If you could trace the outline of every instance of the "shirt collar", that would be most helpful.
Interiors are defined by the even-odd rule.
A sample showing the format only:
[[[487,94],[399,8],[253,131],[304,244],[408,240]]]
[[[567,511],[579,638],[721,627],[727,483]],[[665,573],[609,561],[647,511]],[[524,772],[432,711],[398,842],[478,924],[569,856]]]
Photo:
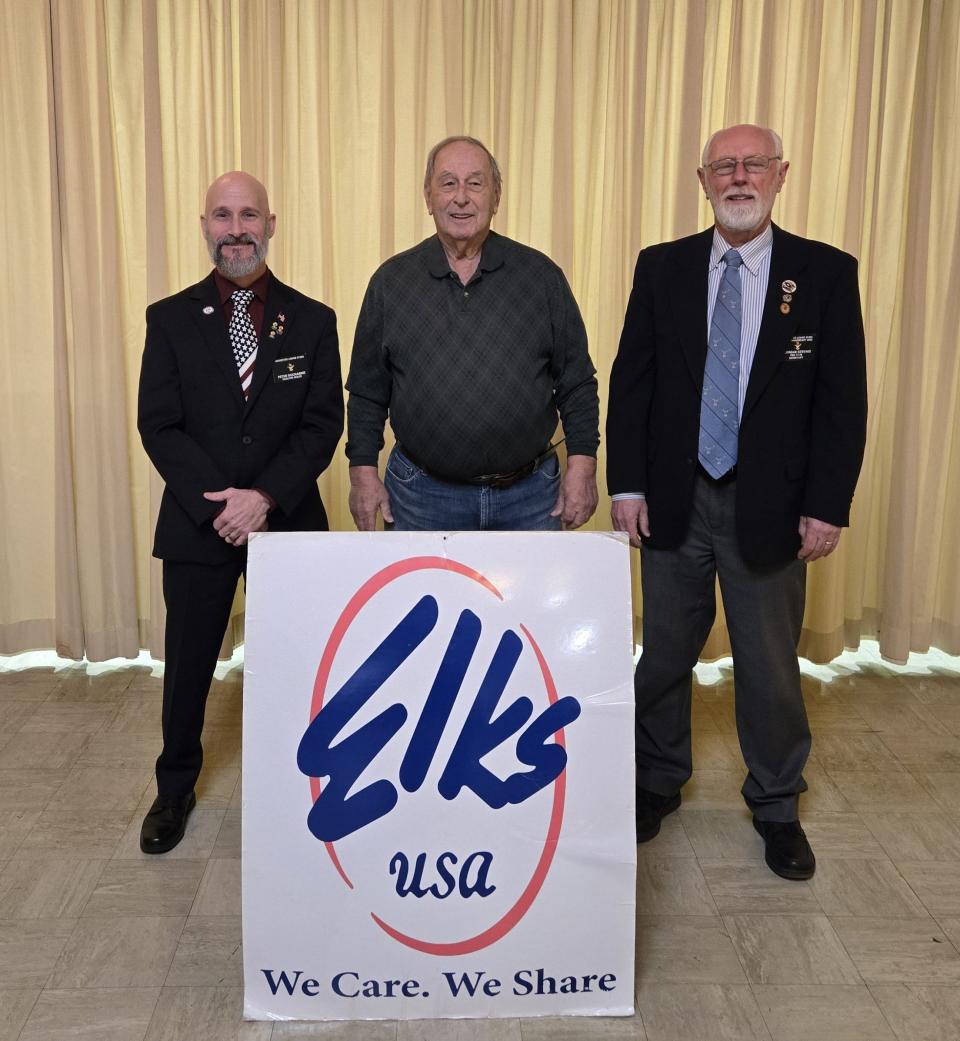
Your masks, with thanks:
[[[504,255],[503,240],[497,233],[490,231],[482,246],[479,270],[487,272],[494,270],[504,264]],[[429,241],[426,259],[428,271],[436,278],[444,278],[449,277],[452,271],[445,252],[438,236],[434,235]]]
[[[753,276],[757,274],[763,261],[767,258],[772,248],[773,235],[772,230],[772,225],[768,224],[764,231],[760,235],[741,246],[733,247],[725,241],[718,228],[714,228],[713,242],[711,251],[709,269],[713,270],[721,263],[724,255],[730,248],[736,248],[742,258],[743,264]]]
[[[215,269],[213,273],[221,304],[225,304],[236,290],[241,288],[222,275],[219,270]],[[268,267],[261,276],[248,287],[261,302],[265,303],[268,285],[271,273]]]

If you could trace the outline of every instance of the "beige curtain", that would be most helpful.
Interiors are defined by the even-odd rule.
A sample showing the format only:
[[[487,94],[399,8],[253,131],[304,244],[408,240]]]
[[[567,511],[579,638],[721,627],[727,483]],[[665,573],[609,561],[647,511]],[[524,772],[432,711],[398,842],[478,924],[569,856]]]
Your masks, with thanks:
[[[802,652],[821,661],[871,635],[895,661],[933,645],[960,654],[960,350],[960,5],[954,0],[89,0],[0,0],[0,162],[8,232],[0,266],[0,654],[45,646],[94,659],[161,651],[162,599],[149,545],[160,488],[135,435],[135,399],[145,304],[199,279],[209,269],[197,222],[205,187],[220,171],[241,166],[265,180],[279,221],[270,261],[279,276],[336,307],[345,368],[365,281],[382,260],[432,231],[419,194],[425,152],[442,135],[465,131],[485,139],[505,168],[505,193],[495,227],[549,253],[565,268],[584,313],[604,395],[638,249],[710,224],[695,172],[704,138],[732,121],[757,121],[780,129],[792,168],[774,216],[785,228],[835,244],[859,256],[867,331],[871,407],[868,451],[851,524],[837,555],[811,568]],[[346,463],[341,456],[320,482],[335,527],[350,531]],[[723,654],[727,637],[721,617],[705,653]],[[605,499],[592,526],[609,524]],[[243,634],[239,614],[226,646]]]

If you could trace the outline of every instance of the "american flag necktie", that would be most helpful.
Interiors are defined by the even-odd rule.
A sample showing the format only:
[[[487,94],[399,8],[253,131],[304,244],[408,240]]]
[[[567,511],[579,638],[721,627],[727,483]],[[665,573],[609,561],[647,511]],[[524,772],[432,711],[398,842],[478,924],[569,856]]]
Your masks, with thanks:
[[[254,296],[253,290],[239,289],[232,292],[233,310],[228,329],[230,340],[237,366],[245,399],[248,399],[257,353],[257,338],[255,328],[247,307]]]

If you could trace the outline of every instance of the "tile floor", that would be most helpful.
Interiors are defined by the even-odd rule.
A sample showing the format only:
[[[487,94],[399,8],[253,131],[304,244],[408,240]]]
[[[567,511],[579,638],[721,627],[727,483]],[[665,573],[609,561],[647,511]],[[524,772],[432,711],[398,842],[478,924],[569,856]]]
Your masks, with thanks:
[[[960,1036],[960,669],[944,655],[908,670],[886,666],[874,655],[804,670],[804,688],[815,738],[802,814],[820,865],[810,883],[785,883],[769,873],[738,793],[743,772],[733,722],[731,671],[727,665],[699,669],[695,712],[696,775],[684,792],[683,807],[638,855],[637,1015],[629,1020],[526,1020],[277,1025],[242,1022],[239,888],[241,671],[235,665],[214,682],[206,732],[207,762],[187,837],[167,858],[144,858],[136,845],[141,817],[153,797],[152,762],[157,752],[160,680],[148,665],[14,668],[19,659],[0,659],[0,1041],[278,1041],[289,1038],[341,1041],[808,1041],[956,1041]]]

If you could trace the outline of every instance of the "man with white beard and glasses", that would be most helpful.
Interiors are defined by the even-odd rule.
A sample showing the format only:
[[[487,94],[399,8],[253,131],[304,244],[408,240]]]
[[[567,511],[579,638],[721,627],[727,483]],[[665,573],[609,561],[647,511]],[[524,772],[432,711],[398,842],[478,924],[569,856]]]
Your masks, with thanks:
[[[642,654],[636,672],[637,842],[649,841],[681,801],[680,789],[692,774],[691,723],[692,672],[715,618],[715,580],[719,578],[733,655],[736,721],[747,773],[742,792],[772,871],[787,879],[807,879],[814,874],[816,860],[799,822],[799,800],[811,739],[803,702],[796,651],[803,618],[807,564],[834,553],[848,516],[863,456],[866,416],[865,354],[856,260],[834,247],[787,233],[771,223],[772,207],[789,171],[778,134],[757,125],[737,125],[714,133],[704,148],[698,177],[715,214],[713,229],[643,250],[639,256],[617,356],[611,373],[607,435],[607,472],[614,527],[641,549],[643,608]]]
[[[155,534],[153,554],[162,560],[166,618],[162,720],[163,748],[156,765],[157,797],[142,824],[140,846],[145,853],[166,853],[180,842],[192,807],[203,758],[201,738],[207,696],[239,578],[245,573],[248,536],[266,530],[327,530],[327,520],[316,482],[332,458],[343,429],[343,401],[335,312],[280,282],[266,266],[267,249],[276,226],[264,186],[249,174],[231,171],[214,180],[207,193],[201,226],[215,269],[201,282],[147,308],[137,423],[147,453],[165,483]]]

